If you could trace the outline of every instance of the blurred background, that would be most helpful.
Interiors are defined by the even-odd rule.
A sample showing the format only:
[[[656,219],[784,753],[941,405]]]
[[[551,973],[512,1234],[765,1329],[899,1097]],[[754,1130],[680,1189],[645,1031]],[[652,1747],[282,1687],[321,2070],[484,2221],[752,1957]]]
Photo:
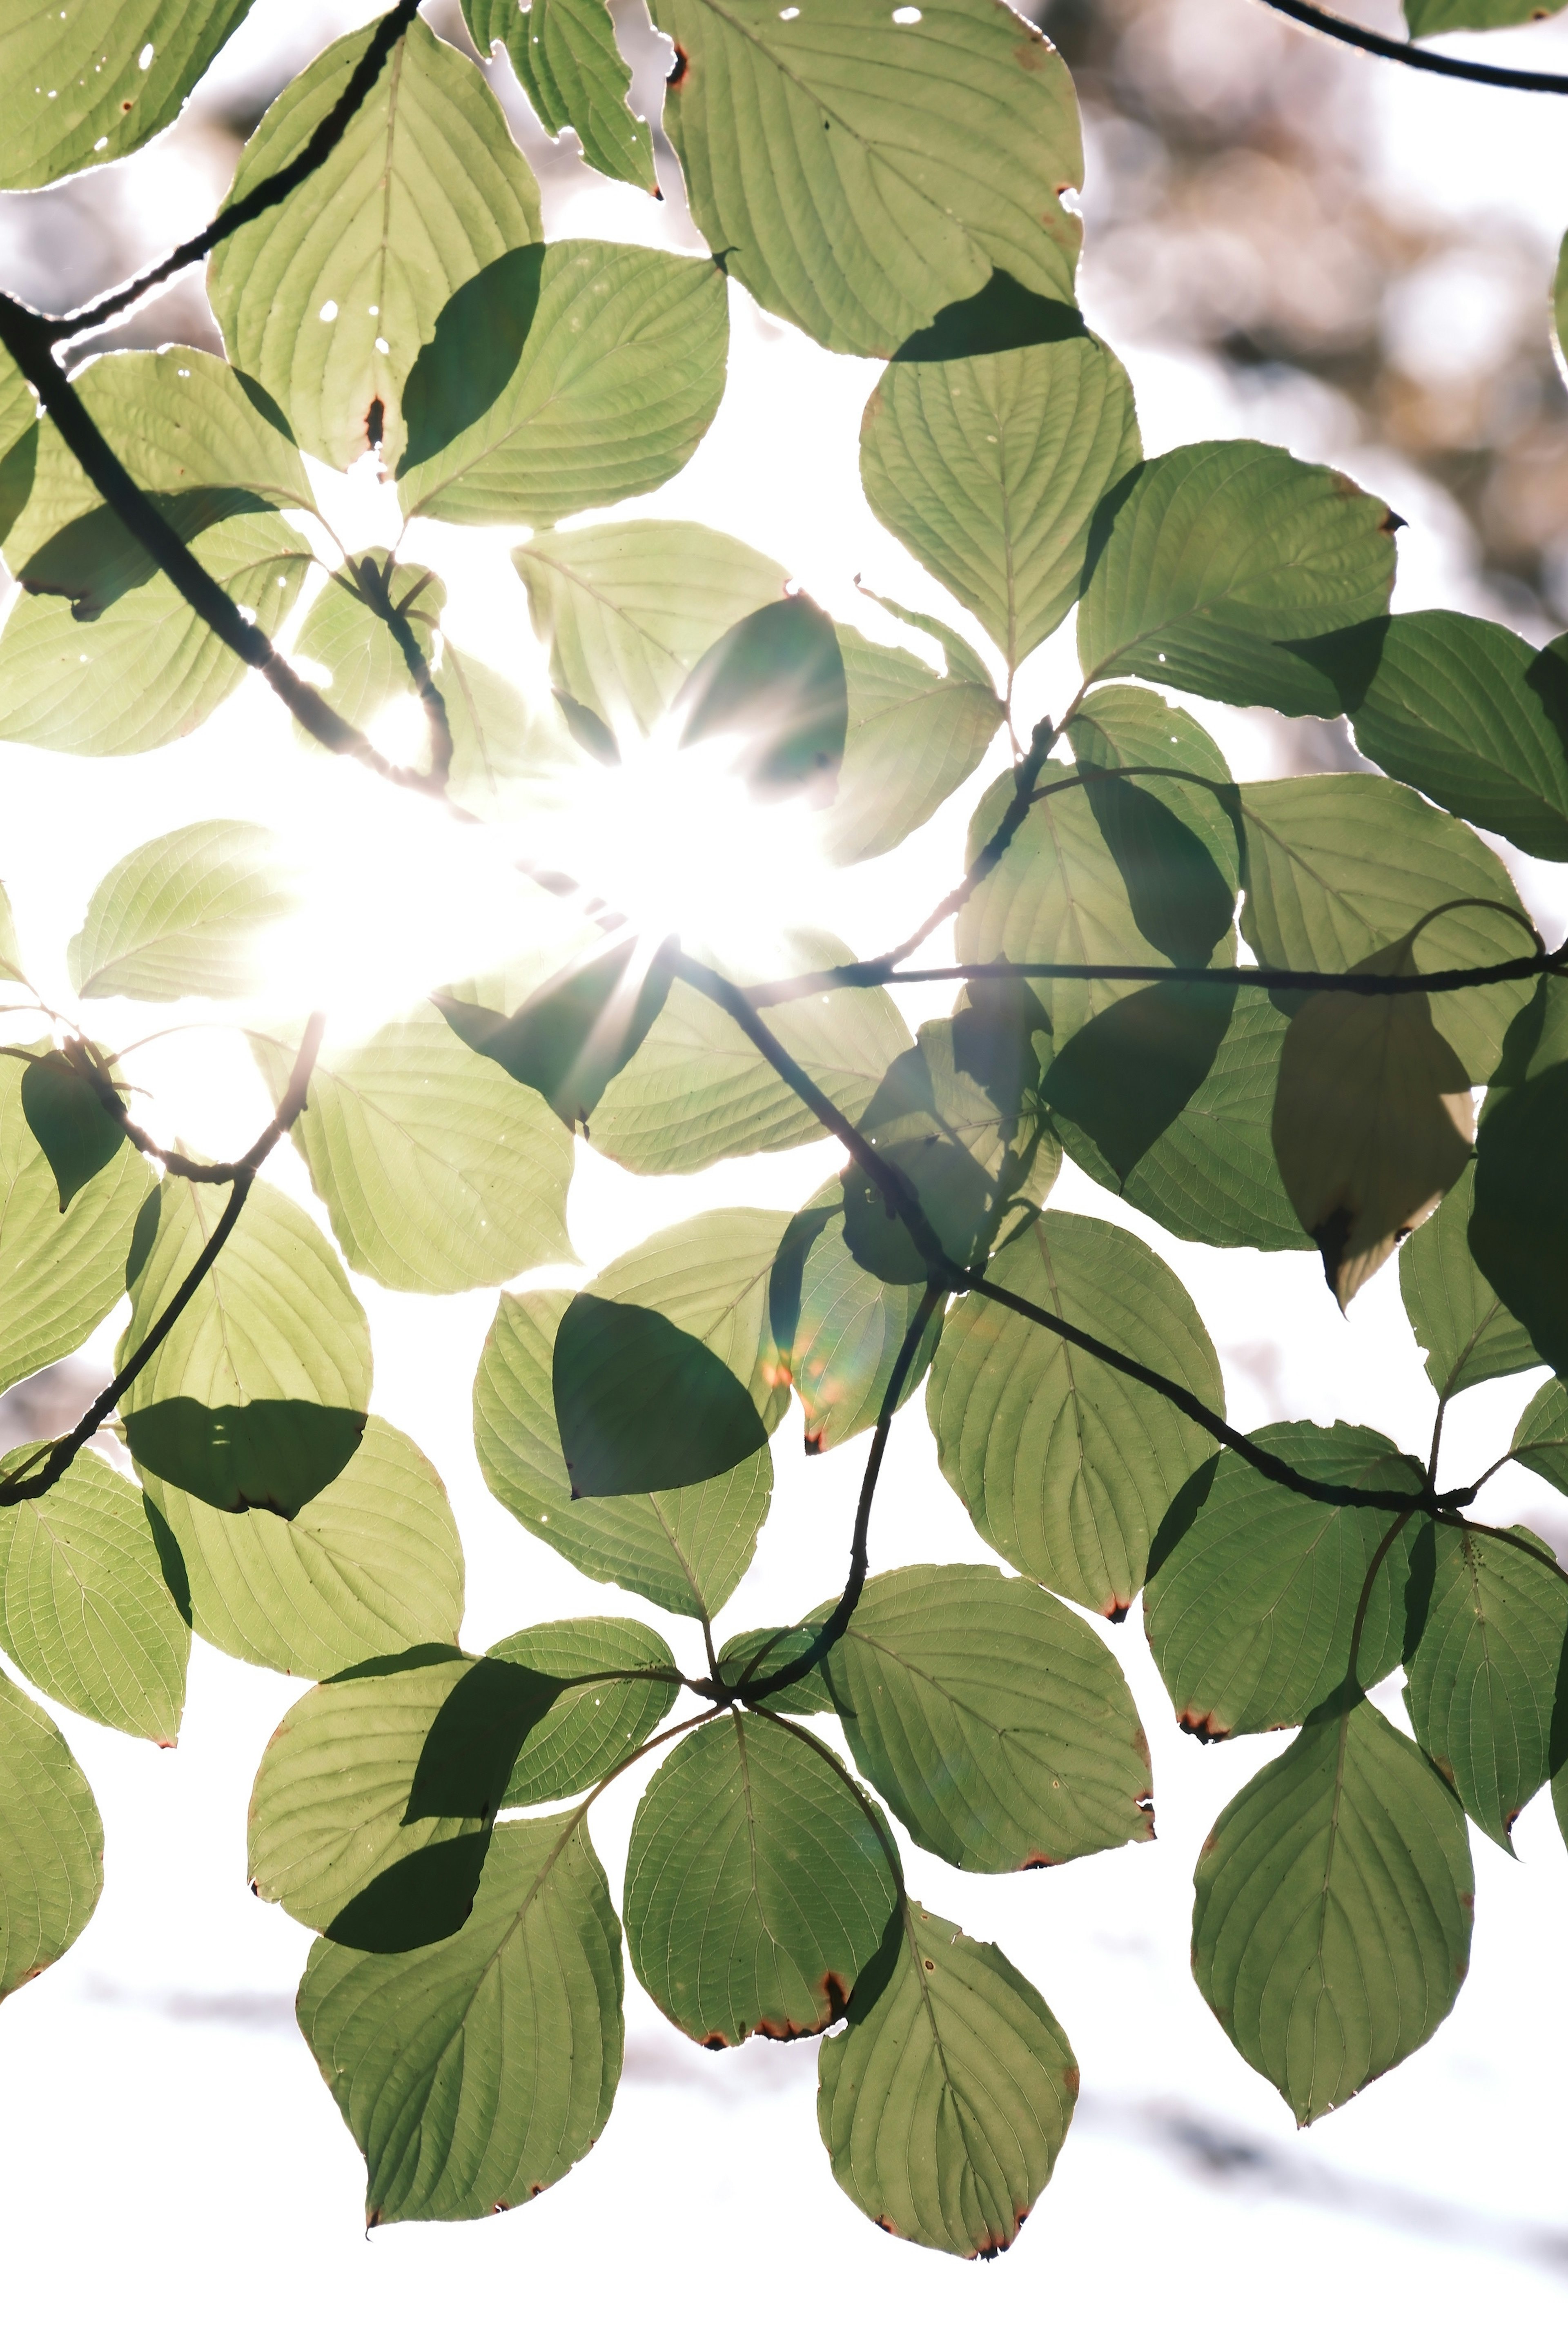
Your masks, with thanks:
[[[1426,2050],[1303,2139],[1207,2016],[1185,1969],[1192,1863],[1213,1816],[1279,1742],[1205,1750],[1175,1735],[1134,1613],[1114,1637],[1154,1748],[1159,1843],[1015,1882],[968,1878],[916,1856],[910,1882],[927,1904],[1002,1946],[1043,1989],[1078,2047],[1085,2092],[1055,2183],[1005,2262],[969,2269],[880,2238],[835,2189],[816,2133],[811,2044],[710,2055],[685,2045],[629,1983],[626,2080],[601,2147],[535,2208],[458,2231],[411,2226],[363,2238],[363,2168],[291,2021],[306,1935],[245,1891],[244,1811],[258,1752],[298,1686],[201,1650],[179,1752],[163,1756],[62,1717],[105,1812],[110,1884],[96,1920],[65,1961],[0,2013],[0,2242],[12,2324],[57,2343],[423,2345],[443,2329],[521,2341],[685,2343],[714,2327],[763,2347],[980,2329],[1008,2347],[1084,2332],[1114,2347],[1195,2336],[1303,2346],[1561,2338],[1568,2310],[1568,2049],[1559,1983],[1568,1927],[1568,1858],[1543,1799],[1519,1823],[1517,1864],[1479,1838],[1475,1965],[1454,2016]],[[1083,307],[1131,370],[1147,446],[1247,433],[1343,467],[1405,515],[1398,604],[1454,604],[1544,640],[1568,625],[1568,401],[1548,339],[1547,295],[1568,208],[1568,100],[1468,89],[1374,62],[1309,36],[1250,0],[1050,0],[1036,12],[1077,76],[1088,135]],[[428,820],[299,752],[273,705],[246,689],[202,735],[153,758],[96,764],[0,751],[0,866],[45,993],[91,882],[135,840],[217,812],[374,831],[417,866]],[[778,553],[839,615],[873,629],[852,577],[963,622],[866,511],[854,469],[855,424],[878,370],[819,352],[734,293],[731,394],[689,471],[636,510],[703,519]],[[265,105],[325,41],[375,12],[342,0],[261,0],[176,127],[138,157],[37,196],[0,196],[0,285],[57,309],[127,276],[210,215]],[[1221,1351],[1234,1419],[1366,1419],[1422,1447],[1432,1405],[1390,1268],[1341,1319],[1310,1260],[1179,1245],[1068,1170],[1056,1204],[1120,1217],[1159,1247],[1194,1293]],[[471,1647],[531,1619],[639,1606],[584,1580],[506,1517],[480,1484],[468,1436],[468,1387],[494,1300],[402,1298],[360,1283],[376,1339],[378,1409],[416,1436],[448,1480],[468,1551]],[[862,1444],[808,1464],[786,1424],[773,1514],[730,1628],[811,1606],[838,1583]],[[826,1146],[640,1185],[582,1149],[571,1233],[590,1268],[657,1225],[722,1201],[795,1206],[837,1160]],[[693,246],[673,153],[658,140],[664,206],[593,177],[568,136],[544,139],[503,61],[488,70],[544,190],[546,231]],[[869,950],[948,887],[978,780],[903,852],[823,883],[822,916]],[[874,1539],[878,1565],[984,1556],[935,1465],[918,1404],[898,1423]],[[156,1071],[161,1120],[216,1151],[249,1138],[267,1115],[248,1060],[215,1054]],[[1342,728],[1198,708],[1244,774],[1358,765]],[[76,1361],[0,1400],[0,1444],[62,1427],[101,1379],[110,1331]],[[537,668],[510,570],[452,558],[453,606]],[[1536,1377],[1524,1374],[1467,1395],[1451,1417],[1454,1476],[1500,1453]],[[101,344],[218,343],[197,275],[181,280]],[[640,110],[656,121],[668,52],[636,0],[614,0]],[[1568,29],[1551,23],[1452,49],[1568,68]],[[1568,915],[1561,876],[1509,854],[1522,891],[1553,939]],[[1568,1525],[1521,1473],[1495,1504],[1564,1544]],[[615,1884],[636,1794],[615,1792],[595,1829]],[[1047,705],[1071,654],[1047,646],[1024,678],[1026,716]],[[466,47],[455,0],[434,0],[430,23]],[[309,1202],[300,1168],[281,1153],[268,1173]],[[383,527],[374,485],[360,484],[367,541]],[[1398,34],[1396,10],[1377,5],[1362,20]]]

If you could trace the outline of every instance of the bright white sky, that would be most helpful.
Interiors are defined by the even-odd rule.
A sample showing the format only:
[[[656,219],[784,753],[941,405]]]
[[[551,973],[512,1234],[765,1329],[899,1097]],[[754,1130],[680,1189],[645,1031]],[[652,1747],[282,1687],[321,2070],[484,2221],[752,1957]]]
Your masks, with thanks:
[[[1076,2043],[1085,2095],[1055,2182],[1014,2252],[984,2271],[892,2244],[833,2187],[815,2127],[812,2045],[710,2056],[685,2045],[629,1982],[627,2075],[601,2147],[533,2209],[458,2231],[409,2226],[363,2239],[363,2168],[289,2018],[307,1934],[245,1891],[243,1822],[257,1757],[298,1686],[198,1649],[181,1748],[167,1756],[62,1715],[106,1817],[108,1892],[68,1958],[0,2013],[0,2210],[6,2215],[5,2305],[15,2326],[59,2343],[426,2345],[438,2329],[505,2340],[674,2343],[721,2313],[763,2348],[982,2326],[1008,2347],[1090,2329],[1108,2345],[1258,2335],[1279,2347],[1342,2344],[1561,2336],[1568,2283],[1567,2060],[1557,1986],[1568,1923],[1568,1863],[1544,1801],[1523,1817],[1516,1865],[1478,1838],[1475,1965],[1455,2015],[1424,2053],[1300,2142],[1279,2101],[1232,2053],[1186,1974],[1191,1868],[1208,1822],[1280,1742],[1204,1750],[1175,1734],[1135,1616],[1111,1638],[1140,1700],[1154,1753],[1159,1843],[1019,1881],[965,1877],[916,1853],[910,1884],[926,1903],[1003,1948],[1044,1990]],[[201,738],[152,760],[91,764],[6,751],[0,866],[46,995],[92,882],[132,844],[198,816],[226,813],[277,824],[316,860],[342,926],[334,986],[345,1023],[481,961],[510,919],[502,887],[472,868],[473,838],[338,763],[299,756],[278,706],[248,688]],[[640,510],[710,521],[779,556],[829,608],[872,634],[893,634],[852,577],[973,628],[868,516],[856,474],[856,426],[876,365],[826,356],[734,293],[731,388],[718,424],[688,471]],[[1184,1247],[1067,1170],[1055,1203],[1122,1219],[1161,1250],[1194,1292],[1221,1351],[1234,1419],[1369,1420],[1424,1452],[1432,1405],[1390,1268],[1341,1319],[1310,1258]],[[447,1480],[468,1552],[470,1647],[535,1619],[640,1606],[584,1579],[521,1530],[483,1489],[468,1442],[468,1386],[493,1300],[398,1297],[361,1283],[376,1344],[376,1407],[421,1443]],[[1564,198],[1563,118],[1548,99],[1491,98],[1369,66],[1384,168],[1422,208],[1520,207],[1542,227],[1542,295]],[[1403,511],[1401,604],[1466,598],[1452,519],[1385,454],[1351,447],[1331,399],[1269,392],[1247,406],[1208,369],[1123,342],[1149,446],[1251,431],[1349,467]],[[840,1582],[862,1445],[807,1464],[789,1423],[777,1449],[778,1491],[757,1563],[724,1629],[809,1607]],[[571,1232],[590,1269],[657,1226],[721,1202],[795,1206],[837,1160],[828,1145],[679,1179],[636,1181],[581,1147]],[[795,911],[875,950],[951,884],[973,788],[892,859],[811,880]],[[143,1055],[160,1124],[216,1151],[248,1139],[268,1112],[243,1047],[215,1033]],[[986,1556],[936,1465],[918,1404],[898,1423],[872,1536],[874,1566]],[[494,661],[534,659],[505,550],[431,527],[414,550],[448,578],[452,635]],[[548,200],[548,232],[655,240],[679,219],[583,174],[581,191]],[[1445,1463],[1457,1479],[1501,1453],[1533,1378],[1521,1375],[1461,1400]],[[719,913],[763,922],[756,877],[781,861],[680,840]],[[213,193],[193,171],[152,158],[132,184],[163,241],[205,217]],[[262,0],[237,49],[259,57],[300,23],[333,29],[370,11]],[[1276,740],[1258,720],[1204,711],[1242,773],[1278,772]],[[1184,0],[1247,42],[1299,39],[1237,0]],[[595,1835],[616,1884],[636,1792],[623,1787],[595,1812]],[[1059,703],[1071,648],[1048,647],[1022,688],[1026,719]],[[361,542],[385,535],[369,489],[341,526]],[[1568,894],[1521,875],[1556,937]],[[1513,47],[1568,63],[1568,38],[1548,30]],[[120,1041],[159,1024],[129,1006],[102,1025]],[[1528,1507],[1523,1475],[1491,1490],[1505,1519]],[[280,1151],[268,1174],[309,1200],[300,1165]],[[1535,1524],[1568,1535],[1568,1517],[1532,1489]],[[1205,2168],[1194,2135],[1233,2160]],[[911,1026],[943,1005],[905,1002]]]

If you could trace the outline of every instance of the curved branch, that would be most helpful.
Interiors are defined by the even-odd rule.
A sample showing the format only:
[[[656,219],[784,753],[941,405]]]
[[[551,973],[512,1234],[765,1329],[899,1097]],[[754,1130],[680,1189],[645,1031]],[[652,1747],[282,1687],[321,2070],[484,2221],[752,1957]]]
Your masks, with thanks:
[[[78,1454],[106,1421],[171,1332],[216,1261],[234,1229],[260,1166],[303,1109],[325,1023],[325,1014],[318,1013],[308,1023],[286,1093],[275,1115],[245,1154],[227,1171],[233,1188],[216,1227],[165,1310],[108,1387],[102,1391],[72,1431],[47,1446],[0,1483],[0,1507],[36,1499],[60,1481]]]
[[[1262,0],[1264,5],[1310,29],[1373,56],[1418,70],[1480,85],[1540,93],[1568,95],[1568,76],[1482,64],[1436,54],[1382,36],[1310,5],[1310,0]]]

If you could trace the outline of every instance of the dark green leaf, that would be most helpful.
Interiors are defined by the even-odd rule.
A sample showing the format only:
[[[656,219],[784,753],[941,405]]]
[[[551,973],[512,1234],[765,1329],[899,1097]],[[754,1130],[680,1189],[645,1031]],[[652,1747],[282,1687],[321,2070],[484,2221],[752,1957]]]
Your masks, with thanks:
[[[18,7],[9,10],[0,40],[0,183],[10,189],[32,189],[134,152],[174,120],[197,80],[248,13],[252,0],[127,0],[106,14],[97,8]]]
[[[646,942],[634,936],[606,949],[589,947],[543,981],[517,1007],[504,1012],[484,1002],[485,983],[438,992],[433,1001],[452,1028],[475,1052],[494,1061],[512,1078],[542,1094],[565,1125],[584,1127],[611,1078],[626,1065],[652,1027],[671,989],[668,958],[660,949],[650,953]]]
[[[117,863],[95,887],[82,923],[68,947],[68,967],[76,992],[85,1000],[125,995],[144,1002],[173,1002],[187,995],[223,997],[253,993],[263,980],[260,951],[269,928],[298,911],[296,883],[275,835],[264,826],[221,819],[203,821],[144,843]]]
[[[1399,1253],[1400,1289],[1418,1343],[1426,1350],[1426,1373],[1440,1398],[1446,1400],[1479,1382],[1533,1367],[1541,1361],[1526,1332],[1499,1299],[1471,1256],[1468,1231],[1473,1206],[1474,1169],[1468,1165],[1436,1212],[1419,1227]]]
[[[416,1952],[391,1955],[358,1952],[325,1939],[313,1947],[298,1998],[300,2028],[367,2162],[367,2221],[478,2217],[524,2201],[563,2176],[603,2131],[619,2076],[623,2040],[620,1936],[603,1872],[580,1820],[563,1814],[503,1824],[493,1836],[471,1916],[455,1936]]]
[[[760,793],[774,794],[805,787],[823,801],[829,797],[843,758],[848,719],[845,666],[834,624],[811,599],[799,593],[763,606],[733,625],[699,660],[681,691],[682,746],[718,736],[733,744],[734,771]]]
[[[658,1311],[583,1292],[567,1306],[557,1334],[552,1370],[553,1399],[563,1453],[574,1496],[642,1494],[657,1487],[692,1486],[718,1476],[767,1444],[767,1431],[744,1387],[711,1350]]]
[[[779,1373],[798,1396],[805,1417],[805,1452],[818,1454],[860,1433],[878,1420],[900,1349],[922,1296],[923,1285],[886,1284],[856,1261],[847,1244],[844,1180],[834,1179],[792,1220],[780,1244],[769,1282],[769,1329]],[[924,1377],[941,1331],[941,1317],[933,1314],[905,1379],[899,1401],[906,1403]]]
[[[1372,1559],[1393,1523],[1388,1513],[1316,1502],[1268,1479],[1227,1452],[1200,1467],[1173,1504],[1152,1546],[1143,1622],[1181,1727],[1205,1740],[1297,1725],[1341,1688],[1350,1666],[1351,1638]],[[1421,1492],[1422,1469],[1376,1432],[1338,1423],[1325,1430],[1306,1423],[1277,1424],[1256,1432],[1257,1443],[1308,1475],[1352,1486]],[[1369,1689],[1397,1667],[1405,1633],[1405,1589],[1418,1520],[1393,1541],[1372,1587],[1358,1653],[1358,1681]]]
[[[875,1956],[898,1895],[883,1839],[833,1766],[789,1730],[762,1717],[731,1715],[697,1729],[679,1744],[649,1781],[634,1822],[627,1864],[625,1918],[633,1968],[653,1999],[682,2031],[710,2048],[734,2046],[755,2032],[778,2040],[821,2032],[842,2011],[861,1970]]]
[[[659,1633],[626,1618],[587,1618],[532,1626],[493,1645],[488,1655],[552,1687],[546,1706],[529,1729],[517,1754],[500,1801],[506,1807],[531,1805],[586,1791],[636,1751],[669,1710],[680,1688],[675,1660]]]
[[[91,1916],[102,1888],[103,1827],[89,1787],[61,1734],[42,1708],[0,1675],[0,2000],[34,1979],[68,1949]]]
[[[20,1103],[26,1124],[48,1162],[57,1188],[61,1213],[128,1143],[123,1126],[110,1114],[82,1066],[58,1049],[26,1062],[21,1075]]]
[[[965,2258],[989,2258],[1009,2247],[1047,2185],[1067,2134],[1079,2088],[1079,2069],[1068,2040],[1040,1995],[999,1952],[911,1903],[893,1917],[877,1958],[861,1978],[844,2034],[824,2041],[819,2056],[818,2123],[838,2184],[860,2209],[891,2234]]]
[[[1170,982],[1145,988],[1115,1003],[1071,1035],[1046,1071],[1041,1090],[1066,1140],[1074,1128],[1089,1139],[1120,1191],[1145,1155],[1167,1134],[1209,1079],[1229,1028],[1237,992],[1231,988]]]
[[[1279,2088],[1301,2125],[1316,2120],[1426,2042],[1452,2006],[1468,1965],[1474,1886],[1462,1811],[1453,1794],[1420,1751],[1364,1699],[1347,1713],[1326,1707],[1223,1811],[1202,1851],[1195,1879],[1193,1969],[1200,1990],[1242,2056]]]
[[[533,0],[526,11],[513,0],[464,0],[464,16],[481,56],[503,45],[542,127],[554,137],[568,126],[576,131],[586,161],[596,170],[657,194],[650,129],[627,105],[631,72],[619,53],[605,0]]]
[[[1540,1356],[1560,1373],[1568,1372],[1568,1227],[1564,1226],[1561,1175],[1568,1150],[1568,1061],[1549,1066],[1523,1085],[1496,1093],[1481,1125],[1475,1171],[1475,1203],[1469,1224],[1470,1250],[1482,1275],[1523,1328]]]
[[[1568,1493],[1568,1391],[1561,1381],[1550,1381],[1542,1387],[1523,1413],[1514,1433],[1510,1452],[1513,1457],[1563,1492]]]

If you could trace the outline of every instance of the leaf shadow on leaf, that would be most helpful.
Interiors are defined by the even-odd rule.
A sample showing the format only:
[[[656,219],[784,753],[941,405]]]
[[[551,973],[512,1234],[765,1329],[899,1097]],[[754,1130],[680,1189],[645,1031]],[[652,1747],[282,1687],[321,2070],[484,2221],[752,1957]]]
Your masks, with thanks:
[[[916,331],[892,355],[894,362],[942,362],[995,354],[1007,351],[1077,340],[1094,340],[1079,312],[1069,305],[1028,290],[1005,270],[997,268],[978,293],[943,306],[928,327]]]
[[[657,1311],[582,1292],[574,1297],[558,1328],[552,1361],[552,1392],[562,1450],[574,1496],[643,1494],[698,1484],[721,1474],[767,1445],[767,1431],[751,1397],[725,1363],[702,1343]]]
[[[20,1100],[26,1125],[47,1159],[58,1188],[59,1208],[62,1215],[74,1197],[128,1144],[124,1129],[110,1116],[85,1075],[63,1052],[52,1051],[29,1061],[21,1076]]]
[[[470,1915],[492,1835],[489,1824],[402,1856],[356,1894],[331,1920],[324,1932],[329,1940],[364,1951],[383,1953],[404,1952],[445,1940],[458,1931]]]
[[[1145,1590],[1193,1526],[1209,1497],[1223,1456],[1217,1451],[1191,1475],[1170,1503],[1154,1534],[1151,1547],[1144,1580]]]
[[[165,1585],[186,1627],[194,1627],[193,1605],[188,1572],[182,1550],[172,1528],[144,1490],[142,1496],[142,1506]]]
[[[807,793],[815,804],[831,799],[844,755],[848,726],[847,681],[837,632],[828,616],[808,597],[797,593],[765,605],[737,622],[700,657],[678,697],[675,708],[685,712],[681,747],[718,735],[738,739],[734,767],[759,795]]]
[[[68,598],[73,619],[85,625],[97,620],[121,597],[157,577],[161,566],[109,506],[98,506],[67,522],[25,562],[19,578],[26,593]],[[146,494],[162,517],[186,544],[216,524],[242,515],[271,512],[268,500],[238,486],[211,486],[176,492]]]
[[[1426,1629],[1434,1596],[1436,1564],[1436,1535],[1431,1521],[1425,1522],[1411,1541],[1409,1554],[1410,1566],[1405,1587],[1405,1622],[1402,1655],[1406,1665],[1414,1657]]]
[[[1083,788],[1098,825],[1123,882],[1138,929],[1157,951],[1178,964],[1205,964],[1232,926],[1236,898],[1206,847],[1186,825],[1157,799],[1121,776],[1086,777]],[[1219,795],[1235,805],[1235,793]]]
[[[39,437],[38,427],[36,423],[28,426],[0,461],[0,541],[8,536],[31,498],[35,481]]]
[[[419,350],[405,386],[402,402],[407,441],[396,468],[397,479],[438,453],[485,414],[504,391],[519,365],[538,308],[545,251],[543,244],[529,244],[499,256],[452,293],[437,316],[431,340]]]
[[[361,1411],[300,1400],[258,1399],[238,1406],[209,1407],[191,1397],[176,1395],[125,1414],[126,1440],[138,1465],[221,1511],[234,1514],[258,1507],[289,1520],[342,1471],[360,1444],[367,1416]]]
[[[1043,1094],[1053,1111],[1082,1131],[1122,1183],[1142,1158],[1180,1117],[1212,1069],[1230,1024],[1237,992],[1234,987],[1162,982],[1116,1002],[1074,1034],[1052,1061],[1043,1081]]]
[[[508,1075],[542,1095],[565,1126],[584,1129],[609,1082],[629,1062],[647,1034],[669,994],[673,940],[647,954],[647,943],[634,937],[546,982],[510,1016],[439,991],[432,1000],[451,1028],[472,1050],[497,1063]]]

